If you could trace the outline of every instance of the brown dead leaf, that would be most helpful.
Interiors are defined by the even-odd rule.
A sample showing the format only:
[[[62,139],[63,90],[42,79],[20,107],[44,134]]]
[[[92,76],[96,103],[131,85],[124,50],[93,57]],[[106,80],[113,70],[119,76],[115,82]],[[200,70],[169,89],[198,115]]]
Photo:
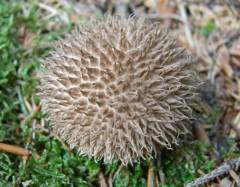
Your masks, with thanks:
[[[168,14],[175,13],[177,11],[177,7],[173,4],[170,4],[171,1],[167,0],[157,0],[156,9],[157,7],[157,12],[162,13],[166,13],[166,14],[170,13]]]
[[[235,138],[235,137],[240,135],[240,124],[237,124],[240,122],[235,121],[235,120],[239,114],[240,113],[240,109],[235,109],[229,108],[225,113],[221,119],[221,122],[224,124],[230,125],[231,129],[229,135],[229,137]]]
[[[210,141],[208,136],[204,128],[203,129],[203,125],[201,124],[194,123],[193,126],[193,131],[196,138],[200,141],[206,144],[210,144]]]
[[[166,11],[167,9],[167,5],[166,0],[158,0],[157,5],[157,11],[161,13],[164,13],[168,11]]]
[[[234,117],[232,125],[233,125],[234,129],[235,130],[236,130],[239,135],[240,133],[240,108],[238,111],[238,114]]]
[[[20,27],[20,32],[19,30],[20,36],[19,34],[18,40],[23,46],[24,49],[29,50],[33,48],[34,44],[34,39],[36,39],[36,34],[32,32],[23,25],[24,26]]]
[[[187,40],[184,34],[180,35],[179,36],[179,41],[182,46],[190,52],[194,52],[193,48],[191,46]]]
[[[233,75],[233,70],[229,62],[229,52],[226,46],[222,46],[219,50],[218,52],[217,59],[219,61],[220,67],[224,74],[228,76],[228,77],[232,77]]]
[[[236,83],[232,82],[232,86],[228,89],[227,88],[227,93],[233,98],[237,101],[240,101],[240,79],[236,78]]]
[[[240,45],[238,44],[234,45],[230,48],[230,53],[231,55],[240,57]]]
[[[230,169],[229,173],[232,178],[233,178],[237,185],[238,186],[240,186],[240,179],[238,175],[237,175],[235,171],[231,170]]]
[[[232,186],[232,182],[230,181],[228,177],[226,177],[222,179],[221,178],[220,182],[219,182],[221,187],[231,187]]]
[[[240,59],[238,59],[234,57],[233,57],[231,61],[233,65],[234,64],[236,66],[238,67],[236,68],[240,68]]]

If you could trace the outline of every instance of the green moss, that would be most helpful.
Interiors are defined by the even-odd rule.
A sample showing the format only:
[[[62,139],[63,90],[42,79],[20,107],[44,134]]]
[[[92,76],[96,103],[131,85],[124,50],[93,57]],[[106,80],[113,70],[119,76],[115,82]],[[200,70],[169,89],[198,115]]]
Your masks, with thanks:
[[[200,32],[203,36],[207,37],[216,29],[216,25],[214,21],[209,21],[205,26],[201,28]]]
[[[115,173],[119,170],[120,163],[115,163],[110,165],[104,166],[100,162],[96,162],[83,156],[78,156],[77,151],[68,152],[58,140],[50,138],[50,134],[43,131],[39,128],[33,128],[33,121],[36,121],[38,125],[44,116],[42,112],[38,112],[33,116],[26,105],[25,100],[32,101],[37,105],[39,103],[39,99],[35,94],[38,82],[33,73],[39,68],[40,60],[49,53],[49,49],[43,45],[51,41],[61,37],[75,25],[71,23],[60,28],[57,31],[49,30],[47,22],[39,19],[39,11],[37,7],[37,1],[32,3],[26,3],[23,1],[6,1],[0,0],[0,24],[1,26],[0,39],[0,141],[11,144],[15,144],[30,149],[33,153],[32,157],[26,162],[20,157],[13,155],[0,152],[0,186],[44,186],[57,187],[66,186],[95,187],[98,183],[98,175],[100,168],[106,177],[111,173]],[[204,172],[208,172],[215,167],[215,161],[210,159],[208,152],[211,148],[194,143],[186,146],[173,152],[165,152],[162,161],[162,166],[165,176],[166,186],[181,186],[187,182],[192,180],[198,176],[197,170],[200,169]],[[137,187],[146,186],[147,180],[148,161],[131,166],[123,167],[115,176],[113,184],[117,187],[122,187],[126,186]],[[36,35],[31,49],[25,49],[19,37],[21,37],[20,28],[25,26],[25,28]],[[238,155],[236,146],[232,145],[230,150],[224,152],[224,157],[233,157]],[[211,22],[206,28],[208,33],[214,29]],[[29,6],[29,11],[22,11],[25,6]],[[215,114],[210,120],[213,122],[217,119]]]
[[[181,149],[176,149],[175,151],[171,152],[165,152],[163,156],[164,158],[167,156],[166,160],[163,163],[163,171],[165,175],[166,179],[166,186],[170,186],[173,184],[176,186],[181,186],[186,183],[191,181],[198,177],[198,175],[197,171],[200,170],[205,173],[208,173],[215,167],[216,161],[208,155],[212,152],[212,148],[208,146],[202,144],[196,141],[191,144],[186,145],[181,147]]]

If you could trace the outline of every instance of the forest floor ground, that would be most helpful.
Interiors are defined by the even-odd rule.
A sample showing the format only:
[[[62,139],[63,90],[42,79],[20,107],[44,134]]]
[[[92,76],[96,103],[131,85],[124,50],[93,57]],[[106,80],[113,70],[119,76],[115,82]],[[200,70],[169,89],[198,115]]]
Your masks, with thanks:
[[[130,186],[135,187],[150,185],[152,179],[160,186],[167,187],[182,186],[208,173],[229,160],[240,156],[240,5],[239,1],[193,1],[189,0],[183,1],[151,0],[117,1],[102,1],[88,0],[84,1],[50,0],[28,1],[0,0],[0,143],[0,149],[6,149],[6,145],[13,145],[14,147],[7,148],[12,153],[0,151],[0,186],[90,186],[94,187],[101,183],[118,187]],[[163,150],[160,156],[153,161],[148,160],[140,164],[123,166],[119,163],[105,165],[83,156],[78,156],[75,150],[71,150],[58,137],[54,137],[39,104],[39,99],[36,95],[36,88],[38,81],[35,75],[42,61],[50,52],[51,42],[64,37],[65,33],[69,32],[77,25],[86,24],[92,17],[101,18],[107,11],[128,16],[133,13],[138,17],[144,17],[153,21],[161,22],[163,27],[168,28],[178,36],[182,45],[194,54],[197,58],[196,68],[203,79],[205,83],[201,90],[201,103],[194,109],[197,120],[193,122],[193,134],[184,140],[173,150]],[[208,183],[206,186],[240,186],[240,177],[238,168],[232,168],[232,170]]]

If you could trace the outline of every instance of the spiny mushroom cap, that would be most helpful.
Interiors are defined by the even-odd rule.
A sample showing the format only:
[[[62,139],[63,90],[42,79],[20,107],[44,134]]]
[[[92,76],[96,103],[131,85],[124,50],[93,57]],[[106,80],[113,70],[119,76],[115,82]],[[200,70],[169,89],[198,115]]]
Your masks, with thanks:
[[[170,35],[157,24],[149,24],[142,20],[135,18],[124,19],[110,16],[84,27],[77,31],[76,30],[65,39],[58,42],[53,53],[44,63],[46,70],[40,73],[40,95],[43,107],[47,113],[54,132],[71,146],[76,148],[80,154],[92,156],[96,159],[103,158],[105,163],[110,163],[115,160],[121,160],[123,164],[153,156],[163,147],[170,148],[172,144],[177,144],[178,135],[187,133],[186,125],[191,117],[191,105],[194,98],[198,82],[191,69],[192,58],[177,42],[176,38]]]

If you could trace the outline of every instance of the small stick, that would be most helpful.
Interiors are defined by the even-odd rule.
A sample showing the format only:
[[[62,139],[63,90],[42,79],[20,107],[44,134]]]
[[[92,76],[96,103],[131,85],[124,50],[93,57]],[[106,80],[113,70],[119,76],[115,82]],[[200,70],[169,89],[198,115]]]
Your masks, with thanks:
[[[99,182],[99,186],[102,187],[108,187],[108,186],[106,182],[105,178],[102,172],[100,170],[99,176],[98,174]]]
[[[178,5],[179,9],[182,19],[182,20],[184,23],[184,28],[187,39],[191,47],[194,48],[195,46],[192,36],[192,35],[189,24],[186,11],[185,8],[185,3],[183,1],[179,0],[178,1]]]
[[[157,156],[158,160],[157,158],[157,164],[156,162],[158,169],[158,176],[159,182],[162,186],[165,182],[164,181],[164,172],[162,170],[162,154],[160,151],[158,158]]]
[[[226,162],[214,170],[207,174],[201,177],[196,179],[196,180],[192,182],[187,184],[186,187],[193,187],[203,185],[215,179],[216,178],[221,176],[227,173],[231,170],[240,166],[240,158],[236,158]]]
[[[145,16],[147,19],[158,21],[157,20],[171,19],[179,22],[184,23],[184,20],[183,22],[182,18],[175,14],[171,14],[163,13],[165,14],[161,13],[162,14],[158,13],[153,13],[155,14],[149,14]]]
[[[193,123],[193,131],[196,138],[200,141],[206,144],[210,144],[210,141],[208,136],[205,130],[202,125],[197,123]]]
[[[153,162],[151,162],[148,169],[148,174],[147,183],[147,187],[156,187],[157,186],[156,183],[155,175],[153,166]]]
[[[113,187],[113,172],[110,172],[109,176],[108,177],[108,187]]]
[[[23,156],[26,157],[30,155],[31,155],[31,151],[28,150],[20,147],[18,146],[12,145],[1,143],[0,144],[0,151],[3,151],[17,155]]]
[[[54,15],[58,14],[58,11],[54,8],[52,6],[48,6],[48,5],[42,3],[38,3],[39,8],[43,9],[49,12]]]

